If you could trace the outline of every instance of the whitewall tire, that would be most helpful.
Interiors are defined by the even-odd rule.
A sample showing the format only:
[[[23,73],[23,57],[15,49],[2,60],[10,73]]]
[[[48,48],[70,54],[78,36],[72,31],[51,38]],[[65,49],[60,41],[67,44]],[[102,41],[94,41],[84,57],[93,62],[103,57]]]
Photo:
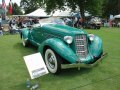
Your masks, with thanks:
[[[46,48],[45,55],[45,62],[48,69],[51,73],[56,74],[60,72],[61,68],[61,60],[59,59],[61,59],[59,55],[54,52],[53,50],[48,48],[47,50]]]
[[[23,38],[22,39],[22,43],[24,47],[27,47],[28,45],[28,41]]]

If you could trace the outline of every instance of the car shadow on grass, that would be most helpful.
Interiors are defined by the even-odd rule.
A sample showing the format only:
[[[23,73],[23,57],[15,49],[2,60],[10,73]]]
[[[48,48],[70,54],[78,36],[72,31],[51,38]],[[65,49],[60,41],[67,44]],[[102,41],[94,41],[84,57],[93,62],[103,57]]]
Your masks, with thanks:
[[[66,76],[67,78],[70,74],[70,76],[74,76],[78,75],[87,74],[92,71],[92,68],[81,68],[79,71],[78,68],[70,68],[68,69],[62,69],[60,74],[57,75],[62,76]]]
[[[29,47],[25,47],[21,44],[23,43],[16,43],[14,46],[14,48],[18,50],[19,52],[20,50],[20,52],[23,56],[35,53],[39,52],[37,50],[37,49],[38,48],[32,45],[27,46]]]

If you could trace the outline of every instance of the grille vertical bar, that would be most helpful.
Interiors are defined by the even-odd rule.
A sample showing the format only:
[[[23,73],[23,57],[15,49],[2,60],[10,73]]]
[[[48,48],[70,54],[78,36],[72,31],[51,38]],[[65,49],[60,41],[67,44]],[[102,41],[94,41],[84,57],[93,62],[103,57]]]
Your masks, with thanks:
[[[76,35],[75,38],[75,44],[76,50],[76,54],[82,58],[85,58],[86,57],[88,53],[87,46],[87,40],[86,35]]]

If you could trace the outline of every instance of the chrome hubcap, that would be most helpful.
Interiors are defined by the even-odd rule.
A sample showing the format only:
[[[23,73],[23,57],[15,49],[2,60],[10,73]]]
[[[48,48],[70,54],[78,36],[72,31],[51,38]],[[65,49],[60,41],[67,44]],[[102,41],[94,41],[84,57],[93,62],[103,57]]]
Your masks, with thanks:
[[[48,62],[49,66],[53,69],[55,68],[55,58],[52,54],[48,54]]]

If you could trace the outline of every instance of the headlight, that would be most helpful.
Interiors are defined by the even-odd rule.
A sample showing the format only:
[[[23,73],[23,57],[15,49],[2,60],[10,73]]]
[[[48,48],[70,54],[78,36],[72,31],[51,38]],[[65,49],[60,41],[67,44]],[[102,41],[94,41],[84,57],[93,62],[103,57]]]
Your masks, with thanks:
[[[92,42],[94,39],[94,34],[89,34],[89,37]]]
[[[66,36],[64,37],[64,41],[65,41],[69,44],[71,44],[73,40],[74,39],[70,36]]]

